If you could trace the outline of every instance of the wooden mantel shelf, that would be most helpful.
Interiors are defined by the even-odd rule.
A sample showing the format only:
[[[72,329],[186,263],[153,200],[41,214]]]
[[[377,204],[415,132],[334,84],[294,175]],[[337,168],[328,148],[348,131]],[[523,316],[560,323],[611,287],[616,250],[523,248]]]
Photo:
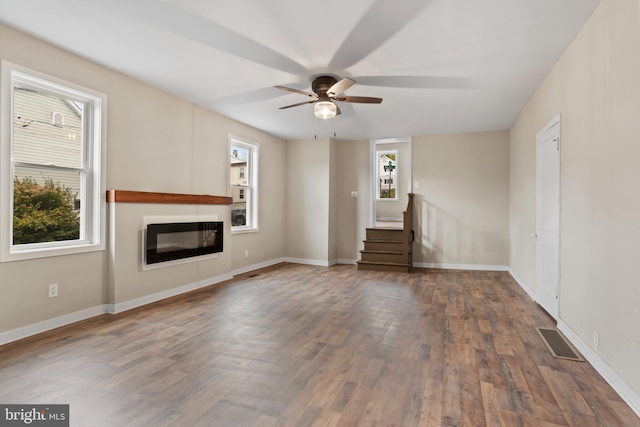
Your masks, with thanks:
[[[118,190],[107,190],[107,202],[112,203],[119,203],[123,202],[130,203],[144,203],[167,204],[190,204],[213,205],[232,205],[232,197],[222,196],[182,194],[169,193],[149,192]]]

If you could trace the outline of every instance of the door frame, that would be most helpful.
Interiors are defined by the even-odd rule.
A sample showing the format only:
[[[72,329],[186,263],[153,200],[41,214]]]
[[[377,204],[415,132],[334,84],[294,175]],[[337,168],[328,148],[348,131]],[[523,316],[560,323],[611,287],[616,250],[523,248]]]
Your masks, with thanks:
[[[376,221],[376,186],[377,175],[376,166],[376,154],[377,146],[385,144],[406,143],[408,144],[408,159],[402,161],[404,167],[408,167],[408,172],[407,193],[411,193],[413,179],[412,170],[412,136],[406,137],[385,138],[377,139],[370,139],[370,191],[369,190],[371,203],[370,206],[370,227],[375,227]]]
[[[558,257],[557,261],[558,269],[558,279],[556,287],[556,302],[554,312],[549,312],[547,308],[543,307],[555,320],[559,319],[560,315],[560,298],[561,276],[561,226],[562,198],[561,151],[562,146],[561,129],[561,115],[559,114],[545,126],[536,134],[536,189],[535,234],[536,274],[536,301],[539,305],[540,277],[540,261],[538,258],[538,236],[540,209],[540,196],[540,179],[541,177],[540,168],[541,170],[539,149],[540,141],[557,125],[557,129],[554,133],[558,139],[558,216]]]

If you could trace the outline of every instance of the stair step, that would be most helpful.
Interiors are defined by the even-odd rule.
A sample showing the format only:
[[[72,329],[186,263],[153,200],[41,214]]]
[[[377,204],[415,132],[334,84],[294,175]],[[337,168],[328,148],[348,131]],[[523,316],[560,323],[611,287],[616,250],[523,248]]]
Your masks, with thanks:
[[[405,263],[387,262],[378,261],[374,262],[370,261],[366,261],[358,260],[360,261],[356,261],[356,263],[361,264],[370,264],[383,265],[398,266],[409,267],[409,264]]]
[[[383,262],[398,263],[402,263],[406,262],[406,259],[404,253],[400,251],[386,250],[389,248],[375,248],[372,250],[368,248],[360,251],[361,255],[361,261],[370,262]]]
[[[381,240],[375,239],[377,240],[364,240],[364,250],[369,251],[382,251],[403,252],[403,241],[397,241]]]
[[[367,231],[372,230],[383,230],[388,231],[386,230],[393,231],[403,231],[403,229],[401,228],[394,228],[376,227],[370,227],[366,228]]]
[[[366,228],[366,236],[368,240],[372,239],[383,240],[401,240],[404,232],[402,229],[382,228]]]
[[[388,262],[376,261],[365,261],[361,260],[357,262],[359,270],[382,271],[397,272],[409,272],[410,265],[403,263]]]

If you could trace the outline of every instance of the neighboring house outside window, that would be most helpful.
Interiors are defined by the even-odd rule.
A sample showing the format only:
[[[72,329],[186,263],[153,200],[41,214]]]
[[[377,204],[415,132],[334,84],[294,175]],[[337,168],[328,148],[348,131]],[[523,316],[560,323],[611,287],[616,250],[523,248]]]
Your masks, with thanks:
[[[232,233],[249,232],[258,230],[258,214],[257,210],[258,190],[257,174],[258,166],[258,150],[259,146],[255,143],[236,137],[230,135],[229,139],[230,143],[230,194],[233,200],[231,211],[231,217]]]
[[[0,259],[6,261],[34,258],[104,249],[104,201],[102,196],[104,187],[104,172],[106,95],[6,62],[2,60],[2,79],[0,157],[2,173],[0,177]]]

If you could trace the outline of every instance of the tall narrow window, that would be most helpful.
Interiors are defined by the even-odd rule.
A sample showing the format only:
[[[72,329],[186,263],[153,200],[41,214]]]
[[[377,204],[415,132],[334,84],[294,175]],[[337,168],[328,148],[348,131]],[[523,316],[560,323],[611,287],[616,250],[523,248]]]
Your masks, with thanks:
[[[393,150],[389,151],[376,151],[377,165],[377,178],[378,183],[376,191],[377,199],[380,200],[398,200],[396,188],[396,178],[398,173],[397,166],[397,150]]]
[[[246,232],[258,230],[257,194],[258,146],[259,145],[230,135],[230,191],[233,201],[231,209],[231,217],[232,233]]]
[[[104,179],[102,157],[104,148],[102,122],[105,116],[106,96],[3,61],[2,66],[2,133],[1,138],[2,159],[1,192],[2,207],[0,214],[2,234],[1,253],[3,261],[96,250],[104,247],[103,226],[104,205],[100,196]]]

